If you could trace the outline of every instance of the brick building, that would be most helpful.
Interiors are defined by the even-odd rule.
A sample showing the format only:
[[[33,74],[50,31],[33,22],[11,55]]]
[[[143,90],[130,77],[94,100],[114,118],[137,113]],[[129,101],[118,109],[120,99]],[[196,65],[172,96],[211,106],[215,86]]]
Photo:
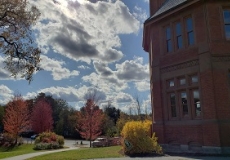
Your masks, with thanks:
[[[176,151],[195,152],[218,153],[230,153],[230,0],[150,0],[150,17],[144,22],[143,45],[144,50],[149,53],[150,76],[151,90],[151,97],[153,112],[153,130],[159,138],[159,142],[164,145],[166,149]]]

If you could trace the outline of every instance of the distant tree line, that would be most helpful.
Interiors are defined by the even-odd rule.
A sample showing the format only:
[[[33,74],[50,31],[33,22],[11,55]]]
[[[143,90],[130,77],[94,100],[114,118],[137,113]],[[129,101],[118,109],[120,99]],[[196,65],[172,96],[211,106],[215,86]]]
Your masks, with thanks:
[[[61,99],[54,98],[50,95],[46,95],[45,93],[39,93],[34,99],[24,100],[20,95],[16,95],[13,99],[4,106],[0,106],[0,132],[5,132],[13,134],[15,138],[22,133],[31,132],[37,133],[41,133],[45,131],[52,131],[67,138],[74,138],[78,139],[83,138],[91,141],[101,135],[109,137],[120,136],[121,131],[126,122],[133,120],[137,120],[150,119],[151,121],[150,115],[130,115],[120,110],[109,104],[102,109],[97,105],[95,95],[88,96],[84,106],[82,106],[80,110],[77,110],[68,104],[65,100]]]

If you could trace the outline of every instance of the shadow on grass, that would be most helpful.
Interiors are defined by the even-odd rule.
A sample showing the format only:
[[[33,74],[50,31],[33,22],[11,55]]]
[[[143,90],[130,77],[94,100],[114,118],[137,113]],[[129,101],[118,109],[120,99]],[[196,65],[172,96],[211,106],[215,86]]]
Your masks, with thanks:
[[[9,152],[17,148],[19,146],[15,145],[12,145],[8,147],[2,146],[0,147],[0,151],[3,152]]]
[[[123,150],[121,149],[118,153],[124,156],[127,156],[133,158],[138,157],[136,158],[145,157],[161,157],[166,155],[164,154],[158,154],[154,152],[152,153],[141,153],[129,154],[125,154]]]

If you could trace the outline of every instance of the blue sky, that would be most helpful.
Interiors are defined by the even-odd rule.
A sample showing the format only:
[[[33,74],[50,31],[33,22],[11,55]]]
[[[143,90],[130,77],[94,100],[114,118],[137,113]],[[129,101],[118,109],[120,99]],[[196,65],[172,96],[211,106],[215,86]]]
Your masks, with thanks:
[[[148,0],[88,0],[31,0],[31,3],[37,6],[41,12],[41,16],[38,22],[33,28],[35,35],[35,42],[42,51],[41,59],[42,59],[40,66],[44,69],[34,74],[33,79],[30,85],[26,80],[18,78],[14,80],[4,68],[4,60],[0,55],[0,104],[4,104],[8,102],[15,93],[21,93],[25,99],[34,98],[38,93],[42,92],[57,98],[65,99],[69,104],[78,109],[84,104],[84,96],[90,88],[94,88],[104,96],[99,105],[102,106],[110,99],[113,105],[124,111],[128,111],[130,107],[135,109],[134,97],[138,94],[143,105],[150,110],[149,76],[148,53],[144,52],[142,48],[142,42],[143,24],[144,20],[148,18],[149,12]]]

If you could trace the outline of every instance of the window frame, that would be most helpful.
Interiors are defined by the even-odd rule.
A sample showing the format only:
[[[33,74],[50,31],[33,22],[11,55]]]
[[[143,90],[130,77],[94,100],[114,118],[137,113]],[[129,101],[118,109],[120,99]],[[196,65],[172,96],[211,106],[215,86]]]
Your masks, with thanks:
[[[202,115],[202,110],[201,99],[200,92],[199,88],[194,88],[190,89],[190,94],[191,102],[192,114],[194,119],[201,119]],[[199,95],[199,99],[200,109],[200,114],[198,117],[196,114],[196,109],[194,103],[195,105],[194,100],[194,96],[193,91],[198,91]]]
[[[171,25],[168,25],[164,27],[165,42],[163,43],[165,43],[166,53],[172,53],[174,51],[173,42],[173,36],[172,29]],[[168,37],[167,33],[170,33],[169,38]],[[169,29],[169,32],[166,30]],[[171,46],[171,51],[170,49]],[[170,43],[168,43],[169,41]],[[170,44],[170,46],[168,45]]]
[[[179,21],[174,22],[174,28],[175,42],[175,47],[178,51],[179,50],[184,48],[184,36],[183,38],[184,32],[184,27],[182,22],[180,21],[182,20],[177,20]],[[178,23],[180,26],[180,33],[176,32],[179,30],[177,30],[178,28],[177,27]],[[181,46],[180,48],[178,41],[180,37],[181,39]]]
[[[182,119],[188,119],[190,116],[190,112],[191,108],[189,102],[188,94],[186,89],[182,90],[181,90],[177,93],[179,93],[179,98],[178,102],[179,100],[179,105],[181,112],[180,114]],[[187,114],[184,114],[184,104],[182,102],[184,101],[181,101],[182,99],[181,93],[185,93],[186,95],[186,102],[187,110]]]
[[[188,47],[191,46],[195,45],[196,41],[195,43],[195,36],[194,25],[194,21],[192,16],[188,16],[184,18],[185,28],[184,26],[185,29],[186,43]],[[191,30],[187,28],[189,27],[187,21],[189,19],[191,19],[191,24],[192,22],[191,27],[192,27]],[[192,32],[193,39],[193,43],[192,44],[188,43],[190,42],[189,36],[190,37],[189,35],[191,34]]]
[[[224,13],[225,11],[228,11],[230,15],[230,8],[223,8],[223,10],[222,10],[222,15],[223,15],[223,28],[224,28],[224,36],[225,36],[226,40],[230,40],[230,32],[229,32],[229,37],[227,36],[226,25],[229,26],[229,29],[230,29],[230,21],[229,22],[225,22],[225,16]],[[230,16],[229,19],[230,19]],[[230,31],[230,30],[229,31]]]
[[[167,102],[165,107],[167,108],[166,115],[169,119],[167,120],[183,120],[183,119],[187,120],[198,119],[202,119],[203,116],[202,107],[201,93],[199,87],[200,86],[199,79],[200,75],[196,72],[197,73],[192,73],[184,75],[169,78],[165,79],[165,93],[166,99],[165,99]],[[200,111],[201,111],[199,116],[196,115],[196,109],[194,103],[194,98],[193,91],[195,91],[196,89],[199,93],[199,97]],[[172,112],[173,112],[172,108],[171,99],[171,94],[174,93],[175,95],[176,100],[175,104],[176,112],[176,117],[174,117]],[[182,98],[181,94],[184,93],[185,93],[186,97],[186,101],[187,100],[185,105],[187,106],[187,114],[184,114],[183,111],[185,109],[182,102]],[[193,76],[197,77],[197,82],[192,83],[192,77],[195,77]],[[181,85],[180,83],[180,79],[185,79],[185,84]],[[172,86],[170,87],[169,83],[170,81],[174,81],[174,86]]]
[[[167,99],[168,103],[169,118],[171,120],[177,120],[179,116],[178,113],[179,108],[177,102],[177,94],[174,92],[170,92],[168,94],[167,92],[168,101]],[[171,103],[171,94],[174,94],[175,98],[175,104],[173,105]],[[176,112],[176,116],[174,118],[172,111],[172,106],[176,107],[175,108]]]

